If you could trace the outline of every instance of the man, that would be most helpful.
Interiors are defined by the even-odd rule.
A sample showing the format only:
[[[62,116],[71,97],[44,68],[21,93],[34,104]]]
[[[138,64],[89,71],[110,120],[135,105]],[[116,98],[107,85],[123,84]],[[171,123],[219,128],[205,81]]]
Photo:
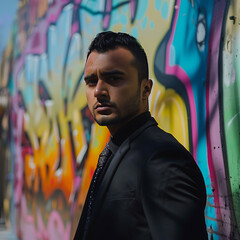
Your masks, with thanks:
[[[107,145],[108,157],[103,164],[99,164],[93,178],[74,239],[78,240],[139,240],[143,239],[174,240],[206,240],[207,236],[204,215],[204,211],[206,200],[205,184],[200,171],[191,155],[174,137],[157,127],[157,123],[151,116],[148,110],[148,98],[151,92],[152,82],[148,77],[148,65],[146,55],[142,47],[133,37],[123,33],[104,32],[98,34],[89,47],[85,69],[84,76],[88,106],[94,119],[99,125],[108,127],[111,137]]]

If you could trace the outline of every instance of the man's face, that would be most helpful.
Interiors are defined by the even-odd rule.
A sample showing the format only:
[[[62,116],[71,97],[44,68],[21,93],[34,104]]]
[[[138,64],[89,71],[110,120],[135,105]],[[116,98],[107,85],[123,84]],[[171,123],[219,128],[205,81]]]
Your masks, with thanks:
[[[92,115],[97,123],[102,126],[107,126],[112,134],[113,134],[122,126],[139,114],[147,110],[147,99],[143,97],[144,81],[139,84],[138,72],[135,66],[133,65],[134,57],[131,52],[124,48],[119,47],[119,48],[102,53],[94,51],[90,54],[86,63],[84,77],[86,84],[86,94],[88,105]]]

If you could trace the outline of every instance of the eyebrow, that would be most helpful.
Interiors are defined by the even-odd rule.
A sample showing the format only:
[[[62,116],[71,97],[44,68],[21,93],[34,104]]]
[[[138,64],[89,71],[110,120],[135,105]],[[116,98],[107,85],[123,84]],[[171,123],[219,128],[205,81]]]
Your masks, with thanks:
[[[84,77],[84,81],[95,78],[96,76],[96,74],[91,74],[89,75],[88,75]]]
[[[113,70],[111,71],[106,71],[100,74],[103,76],[116,75],[124,75],[124,72],[117,70]]]
[[[105,76],[116,75],[124,75],[124,72],[117,70],[113,70],[111,71],[107,71],[100,73],[101,76]],[[91,74],[84,77],[84,79],[85,81],[91,79],[96,78],[97,75],[95,74]]]

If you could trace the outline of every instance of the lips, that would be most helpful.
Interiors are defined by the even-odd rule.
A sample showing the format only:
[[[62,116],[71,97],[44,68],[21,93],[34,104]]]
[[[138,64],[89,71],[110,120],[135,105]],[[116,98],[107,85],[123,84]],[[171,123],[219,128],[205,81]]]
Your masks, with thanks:
[[[113,106],[109,104],[102,104],[98,103],[94,108],[99,114],[110,114],[112,111]]]

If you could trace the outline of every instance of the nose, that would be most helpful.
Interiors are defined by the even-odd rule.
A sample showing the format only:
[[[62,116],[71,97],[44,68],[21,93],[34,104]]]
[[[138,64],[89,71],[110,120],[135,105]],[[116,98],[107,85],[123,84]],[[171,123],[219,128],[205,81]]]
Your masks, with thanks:
[[[104,98],[108,97],[108,92],[107,85],[103,80],[99,79],[96,85],[94,92],[94,96],[97,98]]]

